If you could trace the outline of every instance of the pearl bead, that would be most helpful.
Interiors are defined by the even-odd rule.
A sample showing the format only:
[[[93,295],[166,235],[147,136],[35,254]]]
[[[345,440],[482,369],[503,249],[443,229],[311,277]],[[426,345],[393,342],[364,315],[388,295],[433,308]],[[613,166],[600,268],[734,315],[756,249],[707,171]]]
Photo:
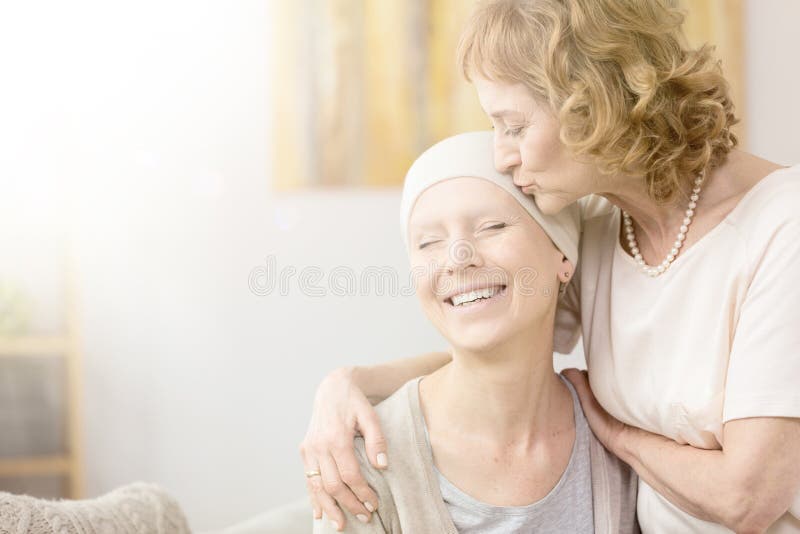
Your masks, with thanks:
[[[686,234],[692,221],[704,178],[704,172],[701,172],[694,181],[694,185],[681,227],[673,246],[666,258],[658,266],[651,266],[646,264],[640,252],[635,236],[635,231],[632,220],[629,214],[623,210],[622,213],[624,228],[630,249],[636,262],[645,274],[651,277],[656,277],[665,272],[677,256],[685,240]]]

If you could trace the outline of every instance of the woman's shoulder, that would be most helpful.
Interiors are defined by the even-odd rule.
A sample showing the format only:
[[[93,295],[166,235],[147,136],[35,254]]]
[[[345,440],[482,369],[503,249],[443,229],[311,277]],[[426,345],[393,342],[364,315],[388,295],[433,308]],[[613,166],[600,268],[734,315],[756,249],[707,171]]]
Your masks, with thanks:
[[[797,213],[797,203],[800,199],[800,164],[792,166],[779,168],[769,173],[753,185],[743,196],[729,216],[729,220],[738,221],[752,215],[767,206],[774,208],[781,208],[786,207],[791,208],[789,213]]]
[[[419,418],[422,417],[419,407],[418,392],[418,384],[419,378],[415,378],[404,385],[389,397],[375,406],[375,410],[380,422],[382,432],[388,447],[388,455],[392,460],[393,465],[414,462],[419,453],[415,437],[419,430]],[[357,437],[355,443],[359,461],[364,469],[372,471],[374,476],[381,476],[383,472],[373,468],[367,458],[365,445],[363,437]]]
[[[790,268],[795,269],[791,264],[797,261],[800,254],[798,238],[800,231],[800,165],[777,169],[765,176],[752,186],[728,215],[722,223],[732,230],[743,252],[744,266],[749,278],[759,273],[774,273],[776,269]]]
[[[397,390],[390,396],[375,406],[375,409],[380,419],[382,424],[391,427],[392,433],[399,432],[404,432],[412,427],[420,410],[419,405],[419,385],[420,377],[411,380],[406,383]]]
[[[365,478],[378,495],[380,502],[378,513],[387,532],[409,531],[418,532],[426,523],[437,524],[441,521],[438,510],[426,495],[432,495],[431,480],[436,480],[432,473],[432,458],[426,450],[418,392],[419,377],[407,383],[392,395],[375,407],[386,443],[389,466],[386,470],[374,469],[368,458],[364,439],[358,436],[355,441],[356,455]]]
[[[769,242],[775,233],[781,231],[786,224],[800,224],[800,174],[800,165],[793,166],[781,168],[770,173],[756,183],[742,198],[736,206],[726,218],[726,222],[735,228],[750,242]]]

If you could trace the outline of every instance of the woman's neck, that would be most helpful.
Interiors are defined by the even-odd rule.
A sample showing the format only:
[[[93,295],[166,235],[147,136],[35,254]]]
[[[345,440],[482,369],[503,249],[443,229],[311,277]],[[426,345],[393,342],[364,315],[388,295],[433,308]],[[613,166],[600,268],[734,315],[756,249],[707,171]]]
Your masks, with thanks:
[[[639,247],[646,256],[649,251],[652,260],[662,261],[672,247],[685,216],[691,184],[684,184],[684,195],[679,195],[677,201],[667,204],[659,204],[648,195],[644,179],[612,177],[605,180],[605,192],[601,194],[632,217]],[[685,246],[693,244],[725,218],[747,192],[765,176],[780,168],[780,166],[739,150],[733,150],[728,155],[724,163],[711,171],[705,178],[692,222],[692,229],[687,235]]]
[[[686,207],[679,202],[673,202],[666,204],[659,203],[650,197],[643,179],[626,177],[611,181],[609,192],[602,194],[608,200],[629,214],[633,219],[640,248],[653,251],[657,257],[665,256],[672,247],[685,215]]]
[[[563,410],[565,398],[571,407],[571,398],[564,384],[553,371],[552,328],[545,332],[524,332],[500,346],[483,353],[455,349],[452,362],[423,380],[420,385],[420,394],[424,415],[433,433],[438,425],[446,425],[448,434],[457,434],[471,440],[479,440],[498,446],[526,449],[541,438],[564,426]]]

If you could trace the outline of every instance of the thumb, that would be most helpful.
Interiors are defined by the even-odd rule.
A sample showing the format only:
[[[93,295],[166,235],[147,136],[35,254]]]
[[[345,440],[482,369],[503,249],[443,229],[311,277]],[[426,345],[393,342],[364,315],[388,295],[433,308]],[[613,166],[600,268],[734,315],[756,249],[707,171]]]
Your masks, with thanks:
[[[375,468],[384,469],[388,466],[387,443],[381,429],[380,421],[377,414],[372,406],[369,406],[360,412],[357,419],[357,423],[365,442],[366,452],[370,462]]]

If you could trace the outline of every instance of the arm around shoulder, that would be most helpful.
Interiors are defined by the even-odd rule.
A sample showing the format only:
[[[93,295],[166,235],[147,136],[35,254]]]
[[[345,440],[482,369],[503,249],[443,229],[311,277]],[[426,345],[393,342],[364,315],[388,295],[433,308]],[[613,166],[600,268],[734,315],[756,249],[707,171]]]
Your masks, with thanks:
[[[374,405],[390,396],[408,381],[414,378],[432,373],[451,361],[452,355],[446,352],[431,352],[413,357],[405,358],[371,366],[350,368],[349,372],[355,384]]]

